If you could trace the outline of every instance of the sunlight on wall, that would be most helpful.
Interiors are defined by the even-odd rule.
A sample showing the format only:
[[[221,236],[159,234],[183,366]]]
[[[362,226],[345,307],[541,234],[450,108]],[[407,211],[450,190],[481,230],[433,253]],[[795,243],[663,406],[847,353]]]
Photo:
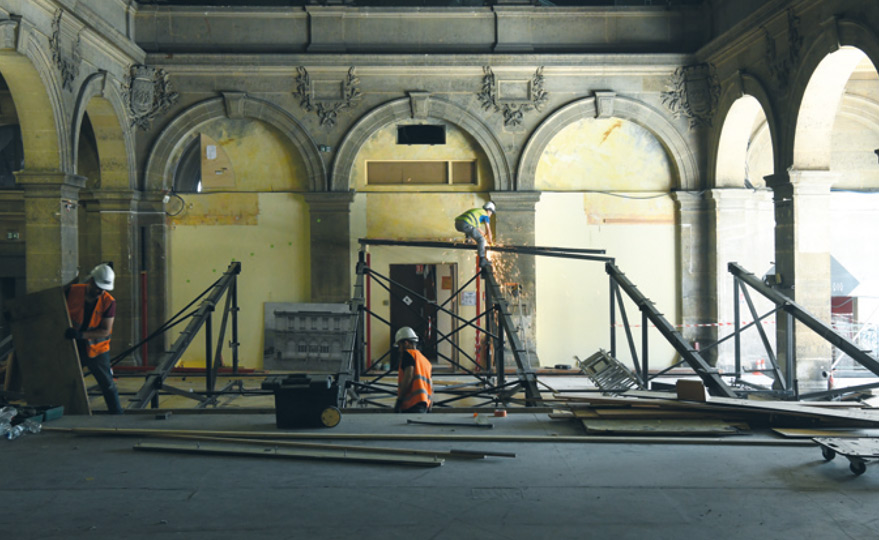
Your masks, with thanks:
[[[676,239],[673,202],[667,194],[655,199],[641,200],[617,198],[602,194],[544,193],[537,206],[536,229],[536,245],[605,249],[608,257],[614,257],[619,268],[657,307],[673,325],[677,320],[679,290],[676,283]],[[609,351],[609,281],[603,263],[549,258],[537,258],[537,343],[541,365],[574,364],[573,355],[583,359],[602,348]],[[672,364],[675,352],[656,331],[652,330],[649,335],[651,368],[661,368]],[[622,328],[617,328],[617,358],[632,366]],[[598,222],[589,216],[598,208],[613,216],[630,216],[627,221],[615,220],[608,223]],[[631,302],[626,302],[630,325],[640,325],[640,313]],[[633,329],[640,356],[640,327]]]
[[[608,190],[643,191],[666,191],[674,185],[670,163],[665,151],[659,142],[650,132],[634,123],[619,119],[584,119],[567,126],[556,135],[545,150],[536,171],[535,189],[546,191]]]

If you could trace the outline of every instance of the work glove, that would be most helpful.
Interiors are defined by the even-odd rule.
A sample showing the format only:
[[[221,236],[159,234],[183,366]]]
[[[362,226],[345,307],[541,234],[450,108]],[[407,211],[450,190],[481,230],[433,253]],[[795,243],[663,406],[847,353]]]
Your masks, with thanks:
[[[78,329],[70,327],[66,329],[64,335],[65,339],[83,339],[82,332]]]

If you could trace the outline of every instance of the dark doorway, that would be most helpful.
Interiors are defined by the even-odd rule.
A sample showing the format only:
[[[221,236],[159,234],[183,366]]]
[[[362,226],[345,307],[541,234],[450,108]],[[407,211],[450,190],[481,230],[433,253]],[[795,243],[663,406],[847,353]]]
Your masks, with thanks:
[[[438,346],[438,330],[444,334],[448,334],[452,325],[452,316],[436,308],[436,304],[442,305],[446,310],[456,312],[456,302],[448,299],[455,289],[456,264],[391,264],[390,268],[391,290],[390,310],[391,334],[391,344],[397,330],[404,326],[412,327],[420,339],[419,349],[434,364],[446,364],[442,360],[456,360],[453,344],[456,340],[446,340]],[[396,370],[398,360],[395,347],[391,356],[391,367]]]

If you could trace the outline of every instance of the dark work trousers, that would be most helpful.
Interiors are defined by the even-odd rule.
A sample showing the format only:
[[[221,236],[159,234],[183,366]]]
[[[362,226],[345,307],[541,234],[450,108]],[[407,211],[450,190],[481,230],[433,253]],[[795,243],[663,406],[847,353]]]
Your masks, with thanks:
[[[425,413],[429,412],[426,402],[421,402],[408,409],[401,411],[403,413]]]
[[[110,355],[108,351],[93,358],[88,358],[87,354],[80,347],[80,356],[83,365],[89,369],[97,381],[110,414],[123,414],[117,387],[114,380],[110,363]]]

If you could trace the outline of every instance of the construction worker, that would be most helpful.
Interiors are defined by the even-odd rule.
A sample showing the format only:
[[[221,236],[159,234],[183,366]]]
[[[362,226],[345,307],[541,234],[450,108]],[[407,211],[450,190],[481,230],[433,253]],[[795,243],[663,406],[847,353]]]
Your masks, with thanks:
[[[107,292],[114,288],[115,274],[111,264],[101,263],[92,270],[86,283],[70,285],[65,292],[68,309],[73,326],[65,330],[65,339],[75,339],[81,363],[89,369],[94,376],[100,388],[109,412],[113,414],[122,414],[123,410],[121,406],[117,387],[114,381],[110,359],[110,338],[116,313],[116,300]]]
[[[490,265],[490,261],[485,256],[486,237],[489,244],[493,243],[490,225],[491,217],[496,211],[496,207],[494,203],[490,201],[484,204],[482,208],[474,208],[469,210],[458,216],[455,220],[455,227],[457,231],[464,233],[467,238],[474,240],[477,244],[477,249],[480,260],[480,265],[484,267]],[[484,227],[485,235],[480,231],[480,227]]]
[[[432,383],[431,376],[432,368],[429,360],[416,348],[419,338],[411,327],[402,327],[395,333],[395,345],[398,349],[399,353],[398,384],[398,396],[394,408],[395,412],[410,413],[424,413],[429,412],[432,396]]]

